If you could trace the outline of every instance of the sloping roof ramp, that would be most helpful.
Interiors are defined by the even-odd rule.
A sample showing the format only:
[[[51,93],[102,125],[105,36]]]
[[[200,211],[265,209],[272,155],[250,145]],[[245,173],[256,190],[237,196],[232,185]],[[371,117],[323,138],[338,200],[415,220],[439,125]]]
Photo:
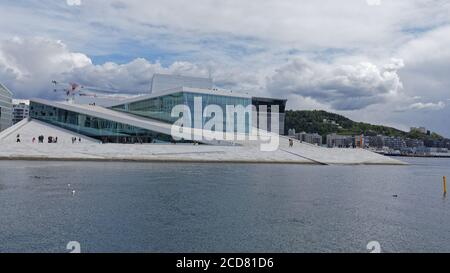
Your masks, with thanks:
[[[137,116],[121,112],[108,109],[100,106],[88,105],[72,104],[59,102],[55,102],[42,99],[31,99],[30,102],[34,102],[58,108],[91,116],[125,124],[128,124],[137,127],[161,133],[170,135],[171,131],[171,124],[166,123],[151,119]]]
[[[38,99],[34,98],[29,101],[69,111],[83,114],[99,118],[129,125],[168,135],[171,135],[172,129],[172,124],[163,122],[149,118],[146,118],[130,114],[108,109],[100,106],[72,104],[60,102],[55,102],[42,99]],[[233,142],[216,140],[205,140],[205,139],[200,142],[207,144],[233,145]],[[202,132],[194,129],[193,134],[200,134]]]

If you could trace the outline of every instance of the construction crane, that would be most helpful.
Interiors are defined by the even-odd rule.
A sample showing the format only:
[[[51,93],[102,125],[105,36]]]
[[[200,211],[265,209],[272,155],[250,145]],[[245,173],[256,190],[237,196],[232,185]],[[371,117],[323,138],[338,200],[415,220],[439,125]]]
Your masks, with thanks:
[[[55,92],[63,92],[66,97],[66,102],[73,103],[76,95],[80,96],[99,97],[99,98],[103,97],[107,97],[113,94],[118,95],[126,92],[120,92],[117,90],[106,90],[94,87],[85,86],[77,83],[69,83],[59,82],[53,79],[52,83],[54,87],[53,90]]]

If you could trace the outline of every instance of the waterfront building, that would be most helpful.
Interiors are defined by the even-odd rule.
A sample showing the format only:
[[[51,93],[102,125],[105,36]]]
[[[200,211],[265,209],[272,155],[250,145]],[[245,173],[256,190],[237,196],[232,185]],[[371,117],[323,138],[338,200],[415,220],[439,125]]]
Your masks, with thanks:
[[[12,101],[12,92],[6,88],[7,87],[0,83],[0,131],[4,130],[12,125],[12,108],[13,110]]]
[[[424,141],[419,139],[414,139],[406,138],[405,141],[406,145],[408,148],[412,148],[423,147],[424,145]]]
[[[413,149],[425,146],[423,140],[417,139],[413,139],[407,138],[405,139],[401,137],[392,137],[381,135],[366,137],[366,141],[369,147],[373,147],[379,149],[385,147],[389,148],[393,150],[398,150],[407,152],[416,151]]]
[[[378,149],[382,149],[384,146],[384,136],[382,135],[379,135],[375,136],[369,136],[368,138],[368,142],[367,142],[370,147],[373,147]]]
[[[391,137],[385,136],[383,140],[384,144],[384,146],[390,148],[390,149],[399,151],[407,147],[406,143],[404,139],[400,137]]]
[[[439,155],[446,155],[449,153],[449,149],[445,148],[433,147],[420,147],[416,149],[416,154],[428,156]]]
[[[13,99],[13,113],[12,120],[13,124],[15,124],[23,120],[24,119],[29,117],[29,101],[27,100],[19,100]]]
[[[426,139],[424,142],[424,146],[429,147],[447,148],[449,148],[450,150],[450,139]]]
[[[297,134],[297,139],[298,139],[304,142],[320,146],[322,145],[322,136],[317,133],[309,133],[304,132]]]
[[[326,136],[327,147],[331,148],[335,147],[340,148],[348,148],[353,146],[353,138],[352,136],[344,135],[339,135],[335,133],[334,133]]]
[[[205,89],[182,86],[167,90],[160,90],[164,84],[155,83],[158,88],[158,92],[120,101],[108,107],[104,107],[96,105],[85,105],[55,102],[39,99],[30,99],[30,117],[98,140],[103,142],[130,143],[175,142],[171,135],[171,125],[181,117],[172,117],[173,107],[179,105],[185,106],[192,111],[191,122],[193,128],[200,128],[193,125],[198,124],[202,125],[208,122],[211,117],[202,116],[198,121],[194,112],[197,107],[202,113],[207,105],[216,105],[223,111],[223,132],[227,131],[227,123],[231,118],[234,126],[231,130],[240,133],[249,133],[250,129],[254,127],[262,128],[259,119],[262,115],[269,126],[272,108],[276,106],[279,111],[280,134],[284,133],[284,124],[286,100],[269,98],[255,97],[230,91],[213,89]],[[228,116],[227,106],[240,107],[250,109],[243,118],[236,115]],[[203,141],[212,144],[218,141]],[[247,107],[253,105],[257,107],[253,109]],[[175,76],[175,83],[179,76]],[[179,142],[186,142],[182,138]]]
[[[365,146],[365,137],[362,135],[339,135],[335,133],[326,136],[326,139],[327,147],[331,148],[335,147],[340,148],[364,148]]]

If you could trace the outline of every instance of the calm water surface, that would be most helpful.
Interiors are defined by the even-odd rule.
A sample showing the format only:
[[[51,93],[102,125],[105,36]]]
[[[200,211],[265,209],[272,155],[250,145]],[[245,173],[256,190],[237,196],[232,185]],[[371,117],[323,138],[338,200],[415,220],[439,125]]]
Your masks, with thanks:
[[[369,241],[379,241],[384,252],[450,252],[450,207],[448,198],[442,198],[442,175],[450,176],[450,159],[405,159],[411,166],[313,166],[289,165],[200,164],[53,162],[0,161],[0,252],[67,252],[66,245],[69,241],[79,241],[83,252],[367,252],[366,246]]]

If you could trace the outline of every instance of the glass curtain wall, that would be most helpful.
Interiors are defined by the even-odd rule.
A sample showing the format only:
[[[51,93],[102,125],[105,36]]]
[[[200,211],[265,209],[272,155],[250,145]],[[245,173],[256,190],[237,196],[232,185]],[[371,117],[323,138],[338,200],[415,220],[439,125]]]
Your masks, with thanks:
[[[50,106],[34,102],[30,102],[30,115],[32,118],[46,122],[86,136],[100,140],[104,143],[144,143],[167,142],[175,142],[170,135],[162,134],[145,129],[117,122],[95,117]]]
[[[217,105],[223,110],[224,132],[226,129],[226,105],[235,106],[239,105],[246,107],[252,104],[251,98],[234,97],[228,96],[223,96],[212,94],[202,94],[186,92],[179,92],[171,94],[153,98],[112,107],[111,109],[125,112],[162,121],[172,123],[179,119],[176,117],[172,117],[171,114],[173,107],[177,105],[187,105],[191,111],[192,123],[194,125],[194,98],[198,97],[202,99],[202,111],[209,105]],[[234,118],[235,131],[237,130],[239,121],[243,121],[245,130],[248,133],[251,126],[252,117],[251,119],[251,112],[244,117],[238,118],[236,114]],[[203,125],[207,122],[209,118],[203,117]]]

